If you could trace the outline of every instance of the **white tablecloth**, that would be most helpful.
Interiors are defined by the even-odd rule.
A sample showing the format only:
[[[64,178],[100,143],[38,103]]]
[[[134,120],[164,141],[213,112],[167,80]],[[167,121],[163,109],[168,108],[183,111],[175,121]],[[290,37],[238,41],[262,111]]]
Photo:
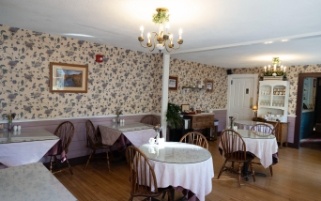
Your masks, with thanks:
[[[205,201],[205,196],[212,191],[212,179],[214,176],[214,172],[213,161],[210,153],[205,149],[201,147],[194,145],[182,143],[166,142],[164,145],[165,146],[157,147],[157,145],[152,145],[146,144],[140,147],[140,148],[147,156],[150,160],[150,163],[154,169],[157,179],[158,187],[164,187],[172,186],[176,187],[180,186],[193,192],[200,201]],[[197,162],[191,162],[194,157]],[[194,154],[190,157],[189,152]],[[200,158],[205,159],[200,162]],[[150,154],[155,154],[155,157],[154,157]],[[177,163],[175,163],[175,158],[177,159]],[[196,155],[200,154],[198,158]],[[184,162],[184,160],[188,161],[190,162]],[[165,161],[171,161],[168,163]]]
[[[16,167],[11,167],[4,169],[0,170],[0,201],[25,201],[29,200],[36,201],[73,201],[77,200],[41,163],[33,163],[35,164],[24,165]]]
[[[278,152],[278,145],[276,139],[274,135],[263,137],[265,136],[257,136],[254,134],[249,134],[250,130],[237,130],[238,133],[241,134],[244,141],[245,142],[247,151],[251,152],[251,153],[255,154],[256,157],[260,159],[261,164],[266,168],[270,166],[273,162],[272,155]]]
[[[1,163],[7,166],[16,166],[33,163],[40,161],[42,157],[46,154],[48,150],[56,144],[59,140],[59,138],[53,134],[45,130],[41,129],[24,129],[19,133],[13,133],[1,132],[0,135],[1,142],[0,143],[0,163]]]

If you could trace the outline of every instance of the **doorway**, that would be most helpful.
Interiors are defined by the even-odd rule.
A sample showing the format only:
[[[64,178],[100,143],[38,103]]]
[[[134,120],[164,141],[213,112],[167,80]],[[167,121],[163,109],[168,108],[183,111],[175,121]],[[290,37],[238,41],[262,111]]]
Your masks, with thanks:
[[[295,129],[294,138],[294,145],[297,149],[301,146],[306,146],[308,147],[313,146],[321,147],[321,73],[300,73],[298,83],[298,92],[297,97],[296,114]],[[315,90],[315,95],[309,97],[314,97],[314,106],[307,104],[306,97],[306,93],[305,85],[308,80],[313,80],[313,85],[315,84],[316,89]]]
[[[226,121],[228,126],[230,124],[229,120],[229,116],[233,116],[237,120],[250,120],[253,118],[254,114],[252,110],[252,106],[257,104],[257,98],[258,78],[258,74],[239,74],[235,75],[228,75],[228,93],[227,98],[228,98],[227,102],[228,104]]]

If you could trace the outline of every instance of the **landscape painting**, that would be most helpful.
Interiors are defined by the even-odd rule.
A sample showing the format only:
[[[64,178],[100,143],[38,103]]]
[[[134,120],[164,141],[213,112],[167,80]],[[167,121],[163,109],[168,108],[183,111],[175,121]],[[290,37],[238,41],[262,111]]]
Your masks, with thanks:
[[[50,92],[57,92],[78,93],[86,93],[87,91],[88,69],[88,65],[79,65],[73,64],[59,63],[55,63],[51,62],[50,65]]]

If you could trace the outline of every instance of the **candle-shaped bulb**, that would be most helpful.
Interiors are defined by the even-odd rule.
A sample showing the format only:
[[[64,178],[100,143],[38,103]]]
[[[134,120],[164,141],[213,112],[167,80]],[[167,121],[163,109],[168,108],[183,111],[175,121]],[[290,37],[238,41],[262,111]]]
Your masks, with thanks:
[[[267,68],[268,67],[264,66],[264,72],[266,72]]]
[[[141,37],[143,37],[144,29],[144,27],[142,26],[140,26]]]
[[[165,25],[165,32],[167,33],[170,27],[170,25],[171,24],[167,23]]]
[[[273,69],[275,73],[276,71],[276,64],[274,64],[274,68]]]
[[[182,33],[183,33],[182,29],[179,29],[179,40],[183,39],[182,38]]]
[[[148,43],[150,43],[151,35],[148,31],[147,35]]]
[[[169,36],[170,44],[173,44],[173,34],[170,34]]]
[[[283,71],[285,74],[286,70],[286,66],[284,66]]]

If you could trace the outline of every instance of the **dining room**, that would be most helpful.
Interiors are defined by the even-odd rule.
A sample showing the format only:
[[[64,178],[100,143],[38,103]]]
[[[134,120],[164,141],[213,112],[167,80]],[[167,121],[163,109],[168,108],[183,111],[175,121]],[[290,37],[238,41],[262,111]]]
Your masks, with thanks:
[[[135,139],[130,141],[130,135],[139,133],[129,129],[130,125],[139,123],[144,116],[153,115],[163,118],[164,98],[168,96],[166,101],[180,106],[188,104],[194,111],[213,115],[218,122],[217,128],[218,134],[228,126],[228,79],[231,75],[254,74],[260,75],[265,72],[263,63],[269,64],[272,57],[254,65],[239,62],[239,66],[200,62],[182,58],[173,51],[168,62],[168,72],[164,75],[165,53],[147,52],[139,45],[139,41],[133,40],[139,49],[131,49],[117,44],[113,37],[107,39],[108,42],[96,41],[91,39],[58,34],[67,31],[53,32],[21,24],[12,10],[16,3],[0,2],[0,76],[1,82],[0,105],[0,130],[10,129],[15,130],[14,126],[19,126],[22,132],[35,129],[45,133],[53,133],[60,123],[67,120],[73,123],[75,131],[67,154],[75,174],[69,175],[68,170],[55,175],[78,200],[127,200],[129,195],[128,169],[123,158],[111,155],[110,162],[110,172],[106,171],[105,161],[93,160],[85,171],[83,169],[91,150],[87,147],[86,120],[91,120],[96,129],[103,133],[109,133],[119,118],[123,121],[123,128],[131,131],[121,130],[122,134],[116,131],[116,136],[126,136],[133,145]],[[291,148],[295,143],[295,126],[297,101],[298,76],[303,73],[321,72],[320,62],[301,60],[288,61],[287,78],[290,84],[288,112],[289,130],[287,138],[288,147],[279,150],[279,157],[282,161],[274,166],[274,177],[257,177],[256,183],[250,182],[238,189],[233,175],[223,175],[220,179],[216,179],[224,158],[218,153],[218,140],[209,142],[209,148],[214,167],[214,176],[212,180],[212,190],[204,200],[227,200],[231,199],[248,200],[267,199],[270,195],[274,199],[312,200],[320,195],[314,188],[321,182],[308,173],[315,173],[320,165],[317,159],[320,155],[320,151],[303,148],[299,150]],[[70,73],[72,67],[79,71],[83,80],[80,89],[61,90],[58,79],[79,80],[78,74],[70,76],[60,73],[62,69]],[[184,37],[193,31],[187,29],[183,33],[184,42],[181,49],[189,42]],[[36,159],[47,165],[50,159],[46,156]],[[151,136],[145,133],[148,137],[137,141],[139,145],[146,143]],[[167,92],[164,96],[164,80],[171,86],[165,87]],[[308,174],[310,182],[304,177],[304,173]],[[15,114],[10,123],[8,117]],[[295,189],[299,192],[291,194]],[[43,3],[37,6],[47,6]],[[5,146],[0,142],[0,148]],[[298,179],[292,181],[295,175]],[[137,28],[137,37],[140,29]],[[268,171],[260,168],[259,171]],[[109,188],[102,187],[100,183]],[[224,51],[219,47],[219,52]]]

